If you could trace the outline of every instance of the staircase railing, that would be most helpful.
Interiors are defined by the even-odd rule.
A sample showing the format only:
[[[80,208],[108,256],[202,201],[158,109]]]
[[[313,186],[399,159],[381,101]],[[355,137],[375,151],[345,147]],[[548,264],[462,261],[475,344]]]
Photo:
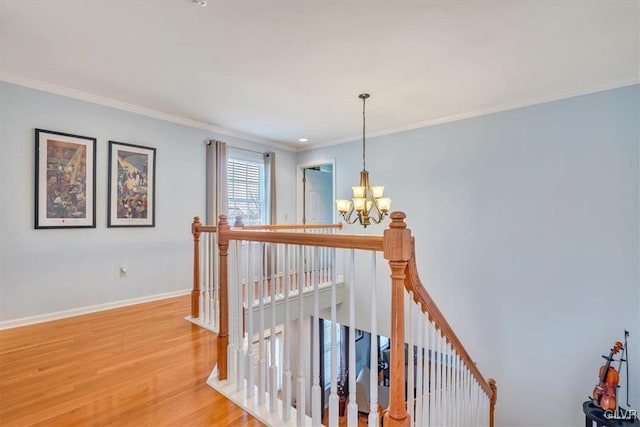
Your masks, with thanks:
[[[197,215],[192,222],[191,230],[194,244],[193,273],[193,284],[191,294],[191,314],[186,318],[199,325],[218,332],[219,324],[219,312],[220,306],[217,255],[216,226],[202,224],[200,219]],[[271,230],[305,232],[311,231],[320,232],[342,229],[342,223],[330,224],[295,224],[289,225],[285,224],[267,225],[243,225],[241,217],[237,217],[232,228],[242,230],[267,231]]]
[[[355,348],[356,302],[371,309],[371,321],[367,329],[374,338],[378,333],[376,259],[381,253],[390,265],[390,344],[388,408],[383,411],[379,404],[386,406],[383,386],[378,387],[378,349],[371,340],[369,393],[366,408],[369,425],[380,425],[379,413],[384,416],[384,426],[493,425],[497,390],[494,381],[485,379],[452,329],[421,283],[417,273],[414,240],[401,212],[394,212],[384,236],[304,233],[285,231],[312,228],[303,226],[258,226],[230,227],[225,216],[221,216],[216,230],[219,250],[218,276],[220,308],[217,347],[217,365],[209,383],[268,424],[277,425],[338,425],[339,388],[337,383],[336,350],[331,348],[331,371],[328,413],[324,409],[323,387],[320,383],[319,336],[317,318],[331,318],[331,344],[336,343],[338,290],[345,276],[349,293],[348,307],[342,307],[342,323],[349,326],[348,394],[347,426],[356,426],[363,396],[356,382]],[[356,280],[367,268],[358,256],[362,251],[371,254],[370,275],[364,279],[371,300],[355,299]],[[330,290],[331,304],[322,313],[321,291],[326,284]],[[304,337],[305,320],[314,318],[312,337]],[[194,253],[194,294],[202,294],[196,287],[196,257]],[[317,268],[327,256],[331,260],[329,269]],[[289,356],[297,356],[297,366],[291,366]],[[203,228],[194,221],[193,230],[202,232]],[[306,410],[309,397],[307,388],[311,389],[310,410]],[[276,337],[280,332],[283,338],[278,348]],[[312,290],[308,298],[300,289]],[[199,246],[194,231],[194,249]]]
[[[475,425],[487,416],[489,425],[493,427],[497,390],[495,379],[485,380],[463,345],[419,279],[415,251],[415,241],[405,223],[405,213],[396,212],[391,214],[392,221],[389,229],[385,230],[385,258],[389,261],[392,272],[392,329],[397,337],[391,353],[392,377],[396,374],[396,379],[392,381],[391,400],[387,415],[391,423],[384,425],[408,425],[405,420],[408,413],[414,425]],[[406,402],[403,394],[406,354],[411,360],[407,361],[409,375]],[[409,321],[405,323],[405,309],[403,304],[406,299],[408,303]],[[405,331],[408,337],[408,352],[403,347],[404,340],[402,336]]]

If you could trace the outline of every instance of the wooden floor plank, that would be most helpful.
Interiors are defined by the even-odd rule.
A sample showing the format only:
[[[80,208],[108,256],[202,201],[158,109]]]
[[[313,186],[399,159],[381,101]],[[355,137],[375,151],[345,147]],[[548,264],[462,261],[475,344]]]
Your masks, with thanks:
[[[184,296],[34,325],[0,331],[0,426],[44,425],[49,426],[85,426],[89,425],[114,426],[258,426],[262,424],[207,385],[206,380],[215,363],[215,335],[184,320],[184,316],[190,312],[190,296]]]

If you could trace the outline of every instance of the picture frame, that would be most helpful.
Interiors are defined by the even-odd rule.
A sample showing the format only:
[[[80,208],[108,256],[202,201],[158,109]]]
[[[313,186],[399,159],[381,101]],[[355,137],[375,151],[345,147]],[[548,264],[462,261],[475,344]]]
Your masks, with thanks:
[[[35,184],[34,229],[71,228],[96,228],[96,200],[95,196],[96,180],[96,138],[40,129],[35,129]]]
[[[156,152],[155,148],[114,141],[109,141],[108,170],[108,227],[155,227],[155,200]]]

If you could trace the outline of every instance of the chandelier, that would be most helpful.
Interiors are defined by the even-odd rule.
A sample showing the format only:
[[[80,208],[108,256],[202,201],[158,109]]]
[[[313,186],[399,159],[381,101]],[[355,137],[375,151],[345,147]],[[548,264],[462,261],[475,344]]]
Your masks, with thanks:
[[[365,154],[365,109],[366,99],[371,96],[365,93],[358,96],[363,101],[363,122],[362,149],[363,169],[360,173],[360,181],[359,186],[352,186],[353,196],[352,200],[344,199],[336,199],[337,208],[348,224],[352,224],[358,221],[366,228],[369,224],[379,224],[387,214],[390,208],[391,198],[383,198],[384,186],[371,186],[369,180],[369,173],[366,169]]]

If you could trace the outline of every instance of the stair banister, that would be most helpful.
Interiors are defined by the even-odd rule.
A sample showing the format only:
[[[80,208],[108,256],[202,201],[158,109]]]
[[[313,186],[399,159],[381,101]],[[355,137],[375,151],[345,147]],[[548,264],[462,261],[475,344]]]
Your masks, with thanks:
[[[415,241],[404,222],[405,214],[401,212],[393,212],[391,216],[392,222],[389,230],[385,230],[385,245],[392,245],[391,241],[387,242],[386,234],[395,228],[405,230],[401,244],[407,244],[406,235],[408,237],[410,257],[409,262],[405,265],[404,284],[408,292],[413,292],[415,302],[421,305],[424,312],[428,314],[428,318],[433,321],[437,328],[437,332],[445,339],[458,354],[489,398],[489,416],[490,426],[494,427],[494,415],[497,398],[497,387],[494,379],[485,380],[483,376],[440,310],[422,284],[419,277],[415,253]],[[394,223],[400,224],[394,226]]]
[[[217,344],[217,380],[224,381],[229,377],[229,369],[227,348],[229,341],[229,284],[227,275],[229,242],[233,240],[249,242],[285,243],[285,256],[289,245],[381,251],[389,264],[391,272],[391,318],[390,395],[389,408],[383,413],[384,426],[399,427],[409,426],[417,420],[411,420],[417,406],[423,421],[462,424],[461,420],[482,419],[493,427],[497,390],[494,379],[485,380],[456,335],[419,280],[415,256],[415,242],[404,220],[406,216],[401,211],[390,214],[391,224],[384,232],[384,236],[304,233],[290,233],[284,229],[302,229],[307,227],[274,226],[260,226],[230,227],[226,215],[221,215],[217,230],[219,253],[220,322]],[[425,392],[433,393],[434,388],[427,390],[426,381],[436,386],[433,411],[420,404],[407,410],[408,403],[405,398],[405,330],[404,305],[417,303],[418,319],[423,319],[430,326],[420,333],[425,335],[424,346],[422,338],[415,340],[418,348],[427,348],[427,341],[431,342],[432,353],[436,358],[429,364],[435,364],[436,370],[430,369],[421,385]],[[192,228],[194,236],[194,252],[199,250],[197,243],[205,227],[215,232],[217,227],[202,226],[197,217]],[[456,401],[458,392],[470,393],[470,406],[467,411],[455,412],[460,406]],[[199,294],[199,269],[194,268],[194,294]],[[304,402],[299,402],[297,422],[301,422],[304,412]],[[299,293],[303,290],[302,276],[300,272],[297,278]],[[286,404],[282,420],[289,419]],[[405,302],[405,288],[412,297]],[[420,356],[418,366],[426,365],[427,361],[422,362]],[[286,345],[291,346],[290,337],[286,337]],[[460,372],[460,360],[466,369]],[[303,318],[303,313],[298,313],[298,322]],[[194,265],[200,261],[194,254]],[[283,392],[286,396],[289,386],[285,386]],[[285,273],[289,269],[287,260],[285,264]],[[430,393],[426,398],[432,401]],[[275,285],[272,281],[272,292]]]

